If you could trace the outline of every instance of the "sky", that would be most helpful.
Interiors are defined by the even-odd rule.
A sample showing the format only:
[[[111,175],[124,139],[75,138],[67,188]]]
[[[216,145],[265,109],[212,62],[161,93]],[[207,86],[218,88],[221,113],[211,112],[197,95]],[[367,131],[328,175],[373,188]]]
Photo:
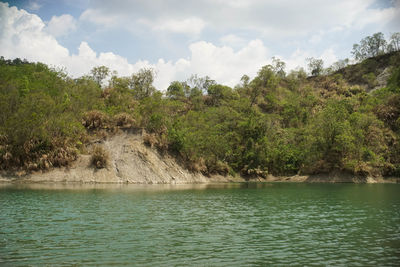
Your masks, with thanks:
[[[253,78],[261,67],[271,63],[271,58],[275,57],[285,61],[287,70],[306,67],[306,57],[323,58],[325,68],[339,59],[351,58],[352,46],[363,38],[377,32],[382,32],[388,38],[391,33],[400,32],[400,0],[195,0],[28,0],[6,1],[0,0],[0,55],[8,59],[19,58],[46,63],[55,68],[64,69],[72,78],[88,74],[93,67],[104,65],[117,72],[119,76],[128,76],[143,68],[153,68],[156,74],[154,85],[160,90],[165,90],[172,81],[185,81],[193,74],[203,77],[207,76],[219,83],[234,87],[244,74]]]

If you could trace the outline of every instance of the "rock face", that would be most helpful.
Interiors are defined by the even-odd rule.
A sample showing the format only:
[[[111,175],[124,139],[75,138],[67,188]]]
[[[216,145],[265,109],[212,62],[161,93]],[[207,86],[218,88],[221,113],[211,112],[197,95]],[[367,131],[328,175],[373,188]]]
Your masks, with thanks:
[[[107,141],[102,141],[97,144],[105,149],[109,155],[109,162],[106,168],[98,169],[91,165],[91,155],[80,155],[78,159],[68,168],[57,168],[44,173],[40,172],[36,173],[32,173],[21,177],[0,177],[0,180],[5,181],[32,182],[71,182],[94,183],[129,183],[152,184],[171,184],[194,183],[224,182],[239,181],[245,181],[239,178],[219,176],[207,177],[199,173],[193,173],[183,168],[177,163],[175,159],[168,155],[162,156],[154,149],[150,148],[143,144],[142,135],[122,133],[111,137]]]

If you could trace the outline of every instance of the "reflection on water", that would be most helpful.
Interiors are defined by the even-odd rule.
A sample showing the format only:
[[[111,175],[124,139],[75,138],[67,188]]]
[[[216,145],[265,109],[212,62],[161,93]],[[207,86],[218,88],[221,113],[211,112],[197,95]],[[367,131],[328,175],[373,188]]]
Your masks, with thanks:
[[[252,184],[147,185],[103,184],[40,184],[0,185],[0,265],[10,266],[75,265],[137,265],[154,266],[193,265],[197,266],[290,265],[397,265],[400,260],[400,185],[302,184]]]
[[[87,190],[128,191],[160,191],[183,190],[195,190],[218,189],[241,188],[262,188],[267,186],[269,187],[275,185],[272,183],[210,183],[188,184],[138,184],[96,183],[18,183],[0,183],[0,189],[36,190]]]
[[[201,190],[213,188],[233,188],[253,186],[261,186],[256,184],[252,185],[249,185],[245,183],[221,183],[209,184],[205,183],[193,184],[123,184],[109,183],[111,184],[103,183],[22,183],[18,184],[6,183],[0,183],[0,189],[38,190],[107,190],[114,191],[112,190],[133,191],[160,191],[183,190]]]

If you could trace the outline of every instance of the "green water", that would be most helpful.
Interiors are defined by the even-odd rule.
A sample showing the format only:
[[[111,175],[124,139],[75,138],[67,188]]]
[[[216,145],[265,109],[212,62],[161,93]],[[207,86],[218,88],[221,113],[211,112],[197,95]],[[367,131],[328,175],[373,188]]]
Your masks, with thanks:
[[[400,185],[370,184],[263,184],[176,186],[111,186],[42,186],[38,185],[24,186],[0,186],[0,266],[48,266],[95,265],[112,266],[127,265],[150,266],[205,266],[316,265],[350,265],[367,266],[400,265]]]

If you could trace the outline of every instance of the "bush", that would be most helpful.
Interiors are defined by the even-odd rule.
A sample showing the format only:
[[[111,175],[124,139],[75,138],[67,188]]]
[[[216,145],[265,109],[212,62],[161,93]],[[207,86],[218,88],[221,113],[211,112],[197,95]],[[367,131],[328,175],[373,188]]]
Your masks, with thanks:
[[[200,172],[204,174],[209,174],[207,170],[207,167],[204,159],[203,158],[199,158],[197,159],[187,159],[186,162],[186,168],[191,171],[194,172]]]
[[[82,124],[86,129],[90,130],[94,130],[98,129],[105,128],[109,120],[108,121],[108,116],[104,113],[100,111],[96,110],[91,110],[93,111],[89,111],[84,114],[82,120]]]
[[[156,144],[157,146],[158,141],[156,136],[155,134],[151,134],[145,133],[143,136],[143,141],[145,145],[146,143],[146,145],[151,147],[152,149]]]
[[[135,121],[132,117],[132,116],[127,113],[119,113],[113,117],[113,121],[117,127],[122,127],[129,128],[134,126],[135,125]]]
[[[362,77],[365,83],[367,83],[368,87],[371,88],[375,88],[373,87],[377,86],[378,82],[377,83],[376,77],[374,73],[370,72],[371,73],[366,74],[365,73]]]
[[[109,160],[109,156],[108,152],[102,147],[100,146],[96,146],[93,148],[91,160],[91,165],[98,169],[104,168],[107,167]]]
[[[143,141],[145,145],[149,146],[152,148],[156,147],[159,151],[159,152],[163,152],[163,153],[167,151],[169,146],[168,136],[165,134],[158,134],[158,135],[154,133],[148,134],[150,133],[144,133],[143,137]]]

